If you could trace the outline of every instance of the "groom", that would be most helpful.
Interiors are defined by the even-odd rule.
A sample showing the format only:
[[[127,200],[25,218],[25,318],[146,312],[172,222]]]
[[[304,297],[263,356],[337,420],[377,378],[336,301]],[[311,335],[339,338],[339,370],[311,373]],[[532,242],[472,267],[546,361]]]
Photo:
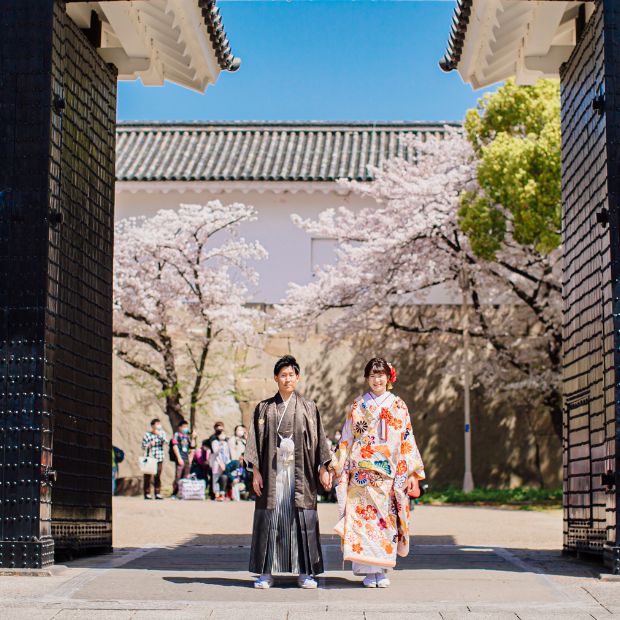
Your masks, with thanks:
[[[273,585],[273,573],[292,573],[298,575],[298,585],[303,588],[317,588],[314,576],[323,572],[323,566],[317,509],[317,489],[319,481],[327,491],[331,486],[331,476],[327,469],[331,456],[316,403],[304,398],[295,391],[300,375],[300,368],[294,357],[287,355],[278,360],[274,368],[274,378],[278,388],[276,395],[259,403],[254,413],[244,457],[253,473],[253,486],[256,497],[250,564],[250,571],[260,575],[253,585],[258,589],[267,589]]]

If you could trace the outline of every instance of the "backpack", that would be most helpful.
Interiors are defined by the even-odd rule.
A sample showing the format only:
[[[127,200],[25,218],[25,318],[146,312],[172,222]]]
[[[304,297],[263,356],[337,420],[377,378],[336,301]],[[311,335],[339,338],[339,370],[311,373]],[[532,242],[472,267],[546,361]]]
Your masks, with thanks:
[[[172,462],[177,463],[177,457],[173,449],[175,444],[173,444],[174,438],[169,443],[168,451],[169,459]]]

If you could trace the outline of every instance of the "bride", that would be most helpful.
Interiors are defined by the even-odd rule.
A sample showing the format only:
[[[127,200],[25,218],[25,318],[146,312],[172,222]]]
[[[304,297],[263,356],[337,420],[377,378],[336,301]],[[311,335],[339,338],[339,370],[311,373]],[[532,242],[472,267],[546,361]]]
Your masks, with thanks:
[[[407,556],[409,549],[409,506],[408,495],[419,496],[419,480],[425,478],[423,463],[413,435],[409,412],[404,401],[390,392],[397,374],[384,358],[373,358],[366,365],[364,373],[370,390],[354,401],[345,421],[340,442],[332,464],[333,474],[337,481],[337,493],[341,518],[334,530],[342,537],[344,560],[352,561],[355,575],[366,575],[362,585],[371,588],[378,587],[385,588],[391,584],[385,572],[396,564],[396,555]]]

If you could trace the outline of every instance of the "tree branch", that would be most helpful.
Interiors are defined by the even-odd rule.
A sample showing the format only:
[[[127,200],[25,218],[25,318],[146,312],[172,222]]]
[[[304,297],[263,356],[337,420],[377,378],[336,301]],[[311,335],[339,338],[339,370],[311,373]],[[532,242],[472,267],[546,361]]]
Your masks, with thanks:
[[[114,330],[113,333],[113,337],[117,338],[130,340],[139,342],[147,345],[159,353],[163,353],[163,350],[159,343],[158,343],[152,338],[136,334],[129,332],[122,332]]]
[[[129,356],[129,354],[124,351],[120,350],[116,353],[121,359],[134,368],[143,372],[149,375],[158,381],[161,385],[163,389],[167,389],[168,383],[167,378],[154,368]]]

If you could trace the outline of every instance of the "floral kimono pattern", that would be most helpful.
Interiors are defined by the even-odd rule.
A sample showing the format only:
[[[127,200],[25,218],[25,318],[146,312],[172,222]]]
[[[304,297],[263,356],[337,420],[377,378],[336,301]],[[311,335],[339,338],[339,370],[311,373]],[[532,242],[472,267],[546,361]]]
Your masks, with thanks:
[[[385,569],[395,566],[397,554],[403,557],[409,553],[409,503],[406,491],[407,479],[413,475],[420,479],[425,479],[423,462],[416,444],[407,407],[403,400],[389,393],[375,399],[370,392],[354,402],[346,418],[341,439],[332,464],[338,481],[337,492],[341,518],[334,530],[342,537],[344,559],[358,564]]]

